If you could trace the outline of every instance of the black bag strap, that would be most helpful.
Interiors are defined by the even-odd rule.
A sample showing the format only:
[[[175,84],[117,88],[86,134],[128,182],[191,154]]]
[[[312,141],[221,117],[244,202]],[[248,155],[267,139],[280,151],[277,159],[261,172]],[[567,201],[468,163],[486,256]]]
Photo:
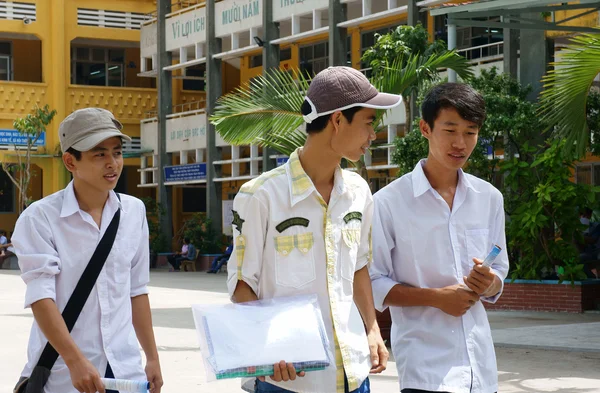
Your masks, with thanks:
[[[119,225],[121,208],[119,208],[115,213],[105,233],[96,248],[91,258],[64,309],[62,315],[69,332],[71,332],[92,290],[113,246]],[[36,366],[45,368],[51,370],[59,356],[59,355],[48,341]],[[117,192],[117,197],[121,200],[120,196]]]

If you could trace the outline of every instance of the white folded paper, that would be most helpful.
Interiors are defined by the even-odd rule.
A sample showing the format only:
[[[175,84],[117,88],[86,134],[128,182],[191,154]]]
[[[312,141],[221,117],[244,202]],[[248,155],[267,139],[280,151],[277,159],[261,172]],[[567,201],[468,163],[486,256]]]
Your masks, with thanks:
[[[307,371],[322,369],[332,364],[332,357],[316,295],[285,298],[280,298],[240,304],[232,304],[221,306],[208,306],[194,305],[192,308],[208,379],[209,380],[260,375],[271,375],[273,365],[283,360]]]

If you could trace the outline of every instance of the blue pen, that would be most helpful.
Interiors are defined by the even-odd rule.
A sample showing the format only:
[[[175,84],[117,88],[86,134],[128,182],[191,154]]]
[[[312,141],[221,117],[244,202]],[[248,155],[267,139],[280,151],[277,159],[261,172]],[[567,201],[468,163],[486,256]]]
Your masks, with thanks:
[[[494,245],[492,249],[483,262],[483,266],[490,267],[496,258],[500,253],[503,250],[498,245]]]

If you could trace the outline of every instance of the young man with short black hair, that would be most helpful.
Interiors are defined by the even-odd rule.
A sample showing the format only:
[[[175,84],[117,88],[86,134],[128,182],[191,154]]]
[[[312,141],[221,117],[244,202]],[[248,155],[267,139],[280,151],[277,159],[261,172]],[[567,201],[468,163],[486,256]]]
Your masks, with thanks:
[[[292,364],[284,361],[275,365],[274,374],[267,383],[264,379],[253,381],[249,388],[257,393],[270,392],[322,393],[369,392],[368,372],[379,373],[385,369],[388,355],[375,318],[371,286],[367,266],[371,260],[370,238],[373,203],[369,185],[357,174],[340,168],[341,158],[358,161],[375,138],[373,126],[376,108],[387,109],[400,104],[402,97],[379,93],[359,71],[346,67],[330,67],[318,74],[312,81],[302,108],[308,134],[305,145],[294,152],[287,163],[243,185],[234,202],[234,250],[228,262],[228,288],[233,301],[240,302],[296,295],[317,294],[335,363],[326,370],[297,375]]]
[[[427,95],[422,105],[421,132],[430,145],[427,159],[420,161],[412,172],[403,176],[375,194],[375,210],[373,224],[374,259],[370,270],[376,308],[382,311],[389,306],[392,318],[392,348],[398,371],[401,392],[494,393],[498,388],[496,360],[489,324],[482,301],[493,303],[499,298],[508,269],[504,224],[503,196],[490,184],[461,170],[478,144],[478,133],[485,119],[485,104],[481,95],[466,84],[446,83],[434,87]],[[482,265],[482,261],[496,243],[503,250],[490,268]]]
[[[19,218],[12,238],[23,279],[27,285],[24,307],[31,307],[34,317],[28,348],[28,361],[21,375],[29,378],[48,340],[60,356],[54,364],[44,389],[45,393],[105,393],[101,377],[137,380],[147,380],[152,383],[151,393],[160,393],[162,382],[161,370],[153,331],[150,307],[148,298],[149,266],[148,229],[144,205],[139,199],[123,194],[118,197],[114,190],[123,168],[122,140],[131,140],[121,132],[122,126],[109,111],[98,108],[86,108],[74,112],[61,123],[59,133],[64,165],[73,177],[73,181],[64,189],[30,205]],[[120,209],[120,219],[114,243],[83,309],[70,333],[61,314],[112,219]],[[146,368],[142,367],[139,344],[146,354]]]

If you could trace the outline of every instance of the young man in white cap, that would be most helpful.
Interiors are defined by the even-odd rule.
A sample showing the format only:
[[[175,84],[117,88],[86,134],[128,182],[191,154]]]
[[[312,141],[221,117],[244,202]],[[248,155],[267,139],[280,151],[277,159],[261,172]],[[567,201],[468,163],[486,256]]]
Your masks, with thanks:
[[[373,222],[373,263],[370,269],[373,283],[375,305],[381,312],[389,306],[392,319],[392,348],[398,371],[401,393],[441,392],[464,393],[492,393],[497,391],[497,373],[495,353],[485,309],[481,301],[494,302],[499,298],[508,269],[504,223],[503,197],[501,193],[489,183],[463,172],[462,168],[478,144],[478,133],[485,119],[485,102],[479,93],[466,84],[446,83],[434,87],[426,96],[422,105],[420,128],[429,145],[429,156],[418,163],[413,171],[403,176],[375,194],[375,210]],[[490,267],[482,265],[481,261],[498,244],[502,250]]]
[[[377,325],[367,265],[372,261],[370,239],[373,202],[368,184],[357,173],[340,169],[341,158],[356,161],[366,152],[375,137],[373,126],[377,109],[389,109],[401,103],[400,96],[379,93],[359,71],[346,67],[330,67],[318,74],[312,81],[302,108],[308,135],[305,145],[294,152],[285,165],[263,174],[244,185],[234,200],[234,250],[228,262],[228,288],[234,302],[307,294],[317,294],[331,348],[336,364],[326,370],[297,374],[292,364],[281,363],[275,365],[274,375],[268,380],[263,379],[252,381],[254,392],[339,393],[350,392],[369,393],[368,373],[380,373],[386,367],[388,355]]]
[[[152,383],[152,393],[159,393],[162,385],[161,371],[154,336],[148,296],[149,266],[148,231],[144,205],[139,199],[126,195],[118,195],[113,191],[123,168],[122,141],[131,139],[121,132],[122,126],[109,111],[98,108],[86,108],[74,112],[61,123],[59,131],[64,164],[73,177],[72,182],[64,189],[29,206],[18,219],[12,240],[19,260],[22,277],[26,284],[25,307],[31,307],[34,317],[28,348],[28,361],[22,373],[24,377],[30,376],[48,341],[59,355],[52,369],[44,389],[44,393],[105,393],[101,377],[148,381]],[[61,314],[112,219],[120,209],[120,217],[114,243],[78,319],[70,334]],[[146,354],[146,366],[144,372],[137,340]]]

